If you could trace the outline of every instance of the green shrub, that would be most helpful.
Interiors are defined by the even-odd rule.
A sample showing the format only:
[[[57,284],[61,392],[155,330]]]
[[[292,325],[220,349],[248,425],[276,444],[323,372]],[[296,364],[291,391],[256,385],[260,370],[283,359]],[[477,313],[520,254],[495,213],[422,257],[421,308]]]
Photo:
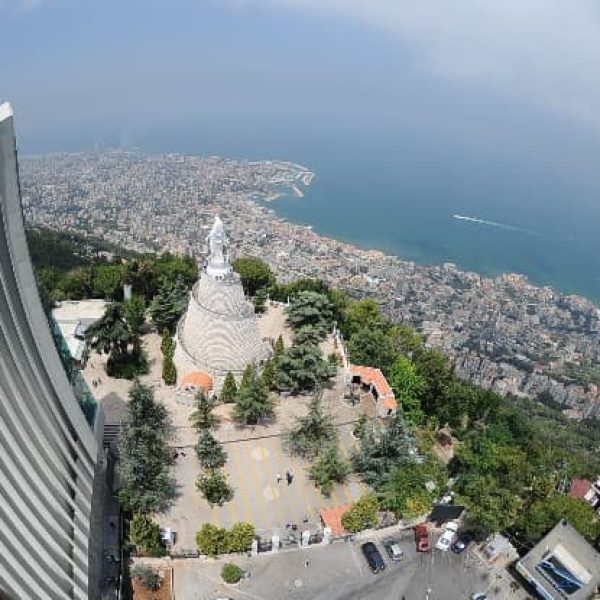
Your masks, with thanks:
[[[196,535],[196,541],[198,549],[202,554],[210,556],[216,556],[219,554],[227,552],[228,548],[228,537],[226,529],[223,529],[209,523],[205,523]]]
[[[244,552],[250,549],[255,536],[255,529],[252,524],[245,522],[238,522],[233,525],[229,531],[227,536],[228,540],[228,546],[229,552]]]
[[[130,532],[129,537],[130,543],[136,546],[141,553],[151,556],[160,557],[166,555],[166,550],[160,537],[160,526],[148,516],[144,514],[138,513],[133,518],[130,524]]]
[[[379,508],[377,499],[373,494],[368,494],[361,497],[350,510],[343,515],[341,521],[344,528],[351,533],[356,533],[363,530],[374,527],[378,521],[377,515]]]
[[[239,582],[243,576],[244,573],[242,569],[236,565],[232,563],[227,563],[223,565],[221,572],[221,576],[224,581],[229,584],[234,584]]]

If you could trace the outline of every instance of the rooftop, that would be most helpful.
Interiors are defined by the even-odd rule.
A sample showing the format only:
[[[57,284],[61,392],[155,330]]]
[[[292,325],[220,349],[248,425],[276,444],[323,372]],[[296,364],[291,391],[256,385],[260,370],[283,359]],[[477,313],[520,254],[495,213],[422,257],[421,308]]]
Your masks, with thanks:
[[[517,564],[517,569],[537,591],[539,596],[550,600],[588,600],[596,590],[600,582],[600,554],[567,522],[562,520]]]

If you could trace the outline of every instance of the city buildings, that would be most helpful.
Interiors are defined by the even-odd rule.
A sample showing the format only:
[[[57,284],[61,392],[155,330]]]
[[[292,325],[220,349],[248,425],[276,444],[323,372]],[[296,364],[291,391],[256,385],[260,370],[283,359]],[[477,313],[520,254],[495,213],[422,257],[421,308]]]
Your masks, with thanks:
[[[23,224],[12,111],[9,104],[0,105],[0,532],[0,596],[25,600],[81,600],[95,597],[96,581],[90,582],[95,576],[96,550],[90,546],[92,501],[103,423],[102,410],[94,405],[92,396],[87,394],[85,411],[77,399],[57,353],[39,297],[28,251]]]

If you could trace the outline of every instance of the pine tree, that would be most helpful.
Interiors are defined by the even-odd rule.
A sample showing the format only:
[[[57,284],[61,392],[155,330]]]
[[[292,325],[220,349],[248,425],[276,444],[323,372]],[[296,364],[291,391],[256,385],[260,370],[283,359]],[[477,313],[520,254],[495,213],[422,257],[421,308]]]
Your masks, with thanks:
[[[220,400],[224,403],[234,403],[237,392],[237,385],[233,374],[229,371],[226,376],[221,390],[220,396]]]
[[[202,468],[207,469],[214,469],[222,467],[225,463],[227,459],[227,455],[218,441],[210,432],[208,429],[204,429],[199,435],[195,450]]]
[[[268,359],[263,368],[262,374],[261,376],[262,382],[267,389],[268,390],[273,390],[275,387],[276,373],[275,368],[275,364],[273,359]]]
[[[238,390],[238,394],[243,388],[247,387],[250,381],[255,375],[255,368],[253,364],[249,364],[244,371]]]
[[[213,428],[218,424],[219,420],[217,416],[212,413],[215,403],[214,399],[207,396],[203,389],[199,389],[196,395],[196,407],[189,419],[193,427],[200,431]]]
[[[283,354],[285,350],[285,345],[281,334],[280,334],[276,341],[274,349],[274,360],[278,362],[279,359]]]
[[[174,284],[168,281],[163,281],[162,285],[150,304],[149,311],[151,318],[153,322],[159,330],[167,329],[173,331],[178,320],[186,310],[189,297],[187,288],[182,278],[178,278],[177,282]]]
[[[171,356],[168,354],[163,357],[162,370],[162,379],[166,385],[174,385],[177,380],[177,371],[175,365]]]
[[[237,394],[233,414],[235,420],[246,425],[253,425],[258,423],[262,419],[269,417],[273,414],[274,408],[269,396],[268,391],[261,379],[257,377],[255,369],[251,368],[248,372],[244,374],[246,381],[242,380],[240,387]]]

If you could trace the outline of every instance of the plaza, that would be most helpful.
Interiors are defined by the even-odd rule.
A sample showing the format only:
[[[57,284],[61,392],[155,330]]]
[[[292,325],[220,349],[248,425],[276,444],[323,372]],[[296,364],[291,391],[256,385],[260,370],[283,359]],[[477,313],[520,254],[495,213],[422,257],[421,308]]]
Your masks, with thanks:
[[[319,513],[322,508],[348,504],[359,498],[368,489],[352,474],[344,485],[335,484],[330,497],[324,497],[308,477],[309,463],[287,453],[284,448],[284,433],[298,416],[305,414],[311,396],[284,396],[274,393],[275,416],[269,423],[252,427],[241,427],[231,418],[232,404],[220,404],[213,411],[221,419],[214,435],[223,445],[228,457],[224,470],[234,491],[234,498],[222,506],[211,507],[194,486],[201,469],[194,449],[198,434],[188,421],[194,409],[193,395],[183,393],[175,387],[165,386],[161,379],[160,335],[152,331],[143,336],[144,346],[148,354],[150,372],[139,380],[153,388],[157,399],[168,408],[175,430],[172,446],[177,457],[172,471],[177,485],[177,497],[169,511],[154,516],[161,526],[176,531],[172,552],[196,551],[195,534],[205,522],[228,528],[235,522],[246,521],[253,524],[261,538],[269,540],[275,533],[283,540],[292,533],[286,525],[297,525],[299,530],[309,528],[313,533],[321,529]],[[352,430],[361,413],[375,416],[375,404],[369,394],[363,394],[360,402],[353,406],[344,401],[345,385],[341,368],[323,395],[323,405],[332,415],[338,434],[340,455],[348,460],[355,442]],[[105,404],[109,422],[117,422],[125,415],[128,390],[132,382],[107,377],[104,372],[105,357],[93,353],[83,374],[90,385],[96,380],[95,392],[100,402]],[[258,321],[261,336],[273,340],[280,332],[287,346],[291,343],[291,333],[285,324],[284,307],[272,303]],[[323,350],[326,355],[333,349],[333,341],[329,338],[323,342]],[[285,472],[289,470],[295,474],[291,485],[286,484]],[[278,484],[277,473],[283,477]]]

